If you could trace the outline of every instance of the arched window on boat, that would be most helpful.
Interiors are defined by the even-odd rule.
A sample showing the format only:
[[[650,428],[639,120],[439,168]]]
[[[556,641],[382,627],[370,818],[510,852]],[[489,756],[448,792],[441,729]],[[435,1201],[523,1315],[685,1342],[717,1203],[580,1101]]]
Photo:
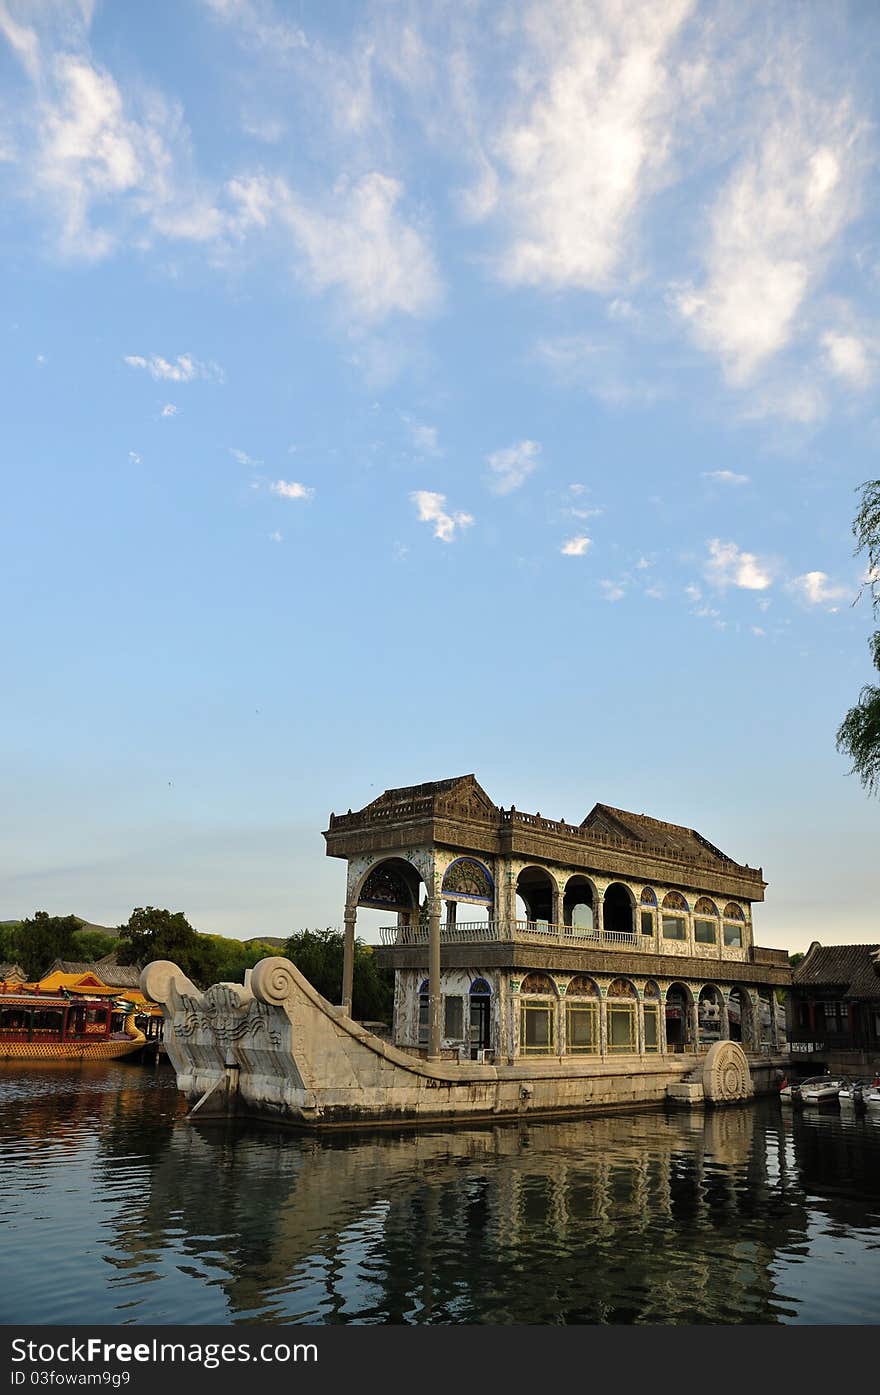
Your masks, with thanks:
[[[670,891],[664,898],[662,904],[661,926],[663,939],[685,941],[687,937],[687,917],[688,905],[683,895],[676,891]]]
[[[471,984],[469,991],[470,1019],[470,1045],[473,1050],[484,1050],[491,1047],[491,991],[489,983],[483,978],[477,978]]]
[[[657,900],[656,894],[652,887],[647,886],[642,889],[640,897],[640,930],[642,935],[653,936],[655,931]]]
[[[725,947],[731,947],[742,948],[744,943],[744,928],[745,916],[741,907],[735,903],[728,903],[724,909],[724,923],[723,934]]]
[[[545,974],[535,972],[526,975],[520,986],[520,1053],[526,1055],[546,1055],[555,1053],[555,1024],[557,1005],[557,993],[553,981]]]
[[[600,1050],[600,1039],[599,994],[596,984],[587,975],[577,975],[570,982],[565,994],[566,1038],[566,1047],[569,1054],[598,1054]]]
[[[606,996],[607,1046],[609,1053],[633,1053],[638,1050],[637,1037],[637,1018],[638,996],[632,983],[623,978],[616,978],[609,984]]]
[[[702,896],[697,899],[694,908],[694,938],[695,944],[714,945],[718,944],[718,930],[719,914],[717,906],[709,897]]]
[[[660,1032],[660,997],[658,985],[652,980],[648,980],[644,987],[642,1008],[643,1012],[644,1052],[649,1053],[655,1053],[661,1050]]]

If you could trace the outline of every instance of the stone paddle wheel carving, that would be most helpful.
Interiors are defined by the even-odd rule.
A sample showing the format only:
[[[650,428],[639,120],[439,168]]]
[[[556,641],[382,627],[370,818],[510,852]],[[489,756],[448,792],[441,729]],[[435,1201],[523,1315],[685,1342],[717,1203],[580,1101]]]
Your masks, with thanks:
[[[751,1098],[754,1092],[748,1061],[742,1048],[738,1043],[728,1040],[716,1042],[709,1050],[703,1063],[702,1078],[704,1098],[713,1103],[727,1103]]]

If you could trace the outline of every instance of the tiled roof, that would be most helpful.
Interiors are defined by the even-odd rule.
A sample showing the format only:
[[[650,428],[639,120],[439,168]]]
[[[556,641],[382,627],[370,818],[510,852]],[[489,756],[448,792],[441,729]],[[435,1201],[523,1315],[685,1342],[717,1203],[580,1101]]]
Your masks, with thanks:
[[[636,814],[597,802],[581,824],[581,828],[593,828],[598,832],[610,832],[638,843],[646,843],[655,847],[666,846],[672,854],[683,854],[703,860],[717,860],[727,863],[734,861],[695,830],[659,820],[643,814]]]
[[[877,944],[823,946],[814,941],[803,961],[793,970],[792,987],[812,987],[840,989],[842,998],[880,998],[880,976],[875,968],[875,957],[880,949]]]
[[[0,963],[0,981],[11,981],[16,979],[23,982],[26,981],[27,976],[22,968],[18,964],[12,963]]]
[[[44,978],[56,972],[74,975],[82,975],[91,974],[98,978],[109,987],[128,988],[139,988],[139,969],[135,966],[120,966],[116,961],[115,955],[111,954],[100,960],[89,963],[68,961],[57,959],[53,962]]]

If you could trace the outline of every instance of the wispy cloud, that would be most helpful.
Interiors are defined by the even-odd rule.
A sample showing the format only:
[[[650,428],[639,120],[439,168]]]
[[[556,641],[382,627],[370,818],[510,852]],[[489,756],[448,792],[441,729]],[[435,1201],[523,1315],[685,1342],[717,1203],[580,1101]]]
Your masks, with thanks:
[[[585,535],[579,535],[569,539],[561,546],[560,551],[563,556],[584,556],[587,552],[591,545],[591,539]]]
[[[787,589],[809,606],[823,606],[835,610],[839,608],[833,603],[852,596],[852,590],[838,583],[834,583],[824,571],[815,570],[792,578],[787,584]]]
[[[617,602],[623,599],[626,593],[626,589],[623,583],[605,579],[600,582],[600,586],[605,600],[612,603]]]
[[[497,265],[501,275],[512,282],[553,287],[607,288],[630,244],[639,204],[662,183],[669,163],[674,62],[669,51],[693,7],[692,0],[668,0],[663,6],[636,0],[626,6],[607,0],[575,5],[544,0],[525,11],[531,72],[521,113],[502,129],[494,144],[500,183],[495,211],[508,220],[512,236]]]
[[[254,458],[244,451],[237,448],[229,448],[230,453],[237,462],[244,466],[258,466],[263,462]]]
[[[751,381],[760,366],[787,346],[797,332],[799,315],[809,293],[823,272],[835,240],[857,212],[859,195],[859,165],[855,153],[864,129],[848,98],[825,102],[803,90],[796,75],[784,80],[779,75],[773,112],[761,111],[764,127],[759,139],[740,159],[713,205],[705,260],[706,276],[700,285],[679,287],[673,299],[701,347],[720,358],[729,382],[741,386]]]
[[[540,443],[525,439],[509,447],[492,453],[487,457],[490,474],[489,488],[498,495],[506,495],[519,488],[537,467],[541,449]]]
[[[286,499],[307,501],[312,499],[315,493],[315,489],[298,482],[278,480],[270,484],[270,491],[280,497]]]
[[[855,334],[829,330],[822,337],[821,342],[825,352],[827,366],[830,372],[837,377],[846,381],[850,386],[860,390],[869,387],[874,377],[873,346],[866,340]]]
[[[434,524],[434,537],[444,542],[451,542],[455,538],[456,530],[465,528],[474,524],[474,516],[464,512],[448,513],[445,508],[447,498],[444,494],[428,491],[415,491],[410,494],[410,499],[416,505],[419,521]]]
[[[239,226],[242,231],[279,224],[290,235],[297,255],[296,268],[304,284],[315,293],[334,288],[342,294],[348,311],[361,321],[375,322],[395,313],[417,316],[430,312],[440,300],[441,283],[426,236],[399,211],[404,185],[390,176],[374,171],[353,182],[341,181],[324,203],[298,195],[281,176],[270,180],[262,176],[233,180],[228,191],[239,208]]]
[[[167,403],[162,407],[160,415],[164,418],[171,418],[178,414],[178,408],[175,404]]]
[[[734,542],[724,542],[716,538],[708,542],[709,557],[703,572],[710,584],[722,589],[732,586],[743,589],[761,591],[771,586],[774,568],[770,562],[760,559],[754,554],[741,550]]]
[[[153,354],[148,357],[137,355],[124,355],[124,362],[131,367],[146,370],[155,381],[164,380],[185,383],[199,379],[212,380],[218,382],[224,381],[223,371],[217,364],[200,362],[188,354],[179,355],[175,360],[169,360],[159,355]]]
[[[703,471],[703,477],[724,485],[739,486],[749,483],[750,479],[748,475],[738,473],[725,469],[711,471]]]

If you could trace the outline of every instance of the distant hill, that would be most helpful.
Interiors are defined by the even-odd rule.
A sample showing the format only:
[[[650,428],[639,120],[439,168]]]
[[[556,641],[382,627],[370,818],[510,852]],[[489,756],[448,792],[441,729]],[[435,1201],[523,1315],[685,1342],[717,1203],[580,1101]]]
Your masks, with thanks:
[[[73,916],[80,928],[85,931],[98,933],[116,940],[119,936],[119,927],[110,927],[88,921],[78,916]],[[234,937],[217,936],[222,939],[232,939],[237,943],[247,945],[264,944],[275,947],[281,947],[285,945],[288,937],[276,937],[265,935],[260,935],[242,941]],[[22,923],[20,919],[0,920],[0,929],[18,926]],[[213,932],[199,932],[197,933],[213,934]]]
[[[102,934],[114,939],[118,938],[119,931],[117,927],[109,927],[84,920],[78,916],[73,917],[78,922],[79,928],[83,930]],[[18,927],[22,922],[20,918],[0,920],[0,928]]]

